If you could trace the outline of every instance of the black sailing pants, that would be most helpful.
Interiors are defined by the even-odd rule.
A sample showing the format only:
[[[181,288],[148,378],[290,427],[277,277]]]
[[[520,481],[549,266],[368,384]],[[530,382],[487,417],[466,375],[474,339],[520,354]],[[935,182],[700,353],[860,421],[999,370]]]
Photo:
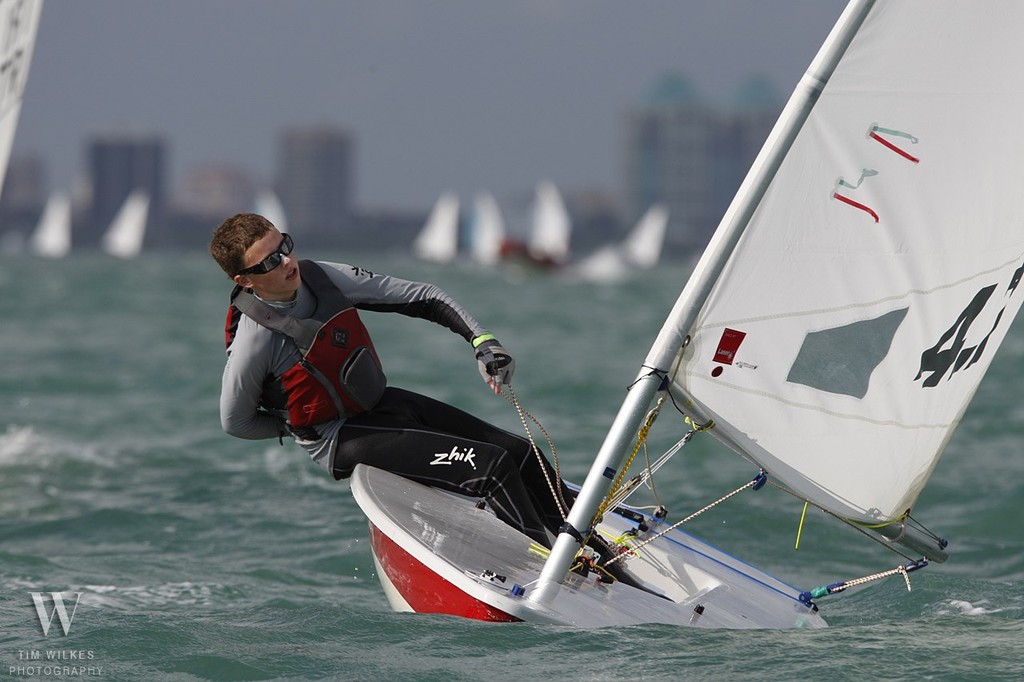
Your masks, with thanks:
[[[541,464],[527,439],[505,431],[445,403],[402,389],[388,387],[374,410],[349,418],[341,428],[334,463],[334,476],[338,479],[349,477],[356,464],[361,463],[389,471],[418,482],[468,496],[485,498],[500,519],[548,548],[550,544],[545,528],[556,534],[563,520],[541,467],[547,470],[550,481],[561,488],[563,499],[571,499],[567,490],[545,458]]]

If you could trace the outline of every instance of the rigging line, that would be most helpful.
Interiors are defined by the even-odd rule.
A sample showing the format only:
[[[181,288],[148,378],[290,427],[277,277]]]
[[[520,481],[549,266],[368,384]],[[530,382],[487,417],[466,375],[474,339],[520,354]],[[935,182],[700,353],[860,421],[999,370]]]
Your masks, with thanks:
[[[774,482],[773,480],[769,479],[769,483],[775,488],[794,497],[799,500],[838,520],[862,534],[866,537],[889,550],[910,561],[916,561],[910,555],[906,554],[898,549],[891,543],[887,542],[877,535],[869,532],[866,527],[851,520],[843,517],[817,504],[803,498],[787,488]]]
[[[689,441],[695,433],[711,428],[714,424],[713,419],[703,425],[699,425],[689,416],[679,406],[671,392],[670,387],[679,373],[682,363],[677,361],[674,369],[667,372],[652,368],[652,372],[647,375],[658,374],[662,376],[662,395],[652,413],[653,419],[649,414],[650,423],[645,425],[638,434],[638,448],[642,438],[647,466],[645,474],[641,474],[641,483],[650,480],[649,488],[657,501],[657,494],[653,481],[653,473]],[[684,418],[684,422],[690,426],[691,430],[685,434],[681,440],[658,459],[652,469],[649,458],[646,440],[647,434],[661,410],[666,397],[670,400],[675,408]],[[690,337],[688,335],[681,345],[681,350],[688,345]],[[621,502],[631,493],[632,489],[621,496]],[[635,449],[630,459],[630,463],[637,452]],[[628,464],[623,469],[623,475],[628,468]]]
[[[670,385],[666,389],[669,399],[677,411],[685,417],[688,417],[683,409],[676,401],[676,399],[671,390],[671,384],[674,382],[682,363],[678,361],[676,370],[673,374],[670,380]]]
[[[794,550],[798,550],[801,538],[809,502],[805,501],[801,515],[796,538]]]
[[[642,426],[638,431],[636,444],[626,461],[620,468],[617,476],[600,506],[591,521],[591,530],[612,504],[612,500],[620,491],[622,487],[622,481],[625,475],[639,451],[646,443],[647,436],[656,419],[666,399],[662,395],[653,409],[649,411]]]
[[[537,458],[540,469],[548,485],[550,491],[558,507],[563,521],[567,518],[569,507],[562,495],[562,485],[556,486],[550,477],[547,468],[544,464],[544,459],[535,441],[534,437],[526,419],[527,416],[535,423],[544,435],[551,450],[552,462],[558,482],[563,482],[556,448],[550,435],[537,418],[522,407],[511,385],[509,383],[505,396],[506,400],[512,404],[517,413],[526,433],[533,452]]]
[[[753,487],[761,480],[759,476],[742,486],[725,495],[655,535],[634,546],[630,547],[616,556],[604,563],[605,566],[620,560],[628,555],[635,554],[640,549],[657,540],[666,534],[718,505],[745,490]]]
[[[690,425],[693,430],[697,432],[708,430],[715,426],[714,420],[709,418],[705,424],[698,424],[678,403],[670,388],[675,382],[679,374],[682,369],[683,363],[681,359],[677,359],[673,370],[671,370],[671,376],[666,374],[667,383],[665,387],[665,392],[675,408],[684,418],[685,422]],[[690,343],[690,336],[687,336],[682,345],[680,351],[684,350]]]
[[[817,587],[811,590],[803,592],[799,595],[800,601],[809,605],[813,599],[838,593],[852,587],[899,574],[903,577],[908,591],[912,591],[912,586],[908,573],[928,566],[928,562],[924,559],[912,560],[906,564],[884,571],[852,580],[836,582],[826,586]]]
[[[678,372],[678,362],[675,372],[661,370],[646,364],[642,365],[651,371],[639,378],[627,387],[627,392],[642,379],[653,375],[661,377],[661,389],[664,394],[659,399],[655,407],[649,412],[644,424],[638,432],[636,446],[625,464],[621,469],[618,477],[609,490],[604,503],[594,518],[599,520],[608,508],[626,499],[639,484],[650,480],[649,487],[657,502],[658,495],[653,482],[653,473],[687,441],[692,433],[684,437],[684,439],[656,462],[656,466],[652,470],[647,443],[647,436],[663,405],[666,394],[678,411],[679,408],[667,387]],[[641,445],[644,450],[646,467],[645,472],[628,484],[622,487],[621,482],[632,463]]]
[[[932,538],[937,541],[943,541],[943,538],[926,527],[914,518],[907,512],[905,519],[913,524],[918,529]]]
[[[645,472],[647,472],[646,480],[649,481],[648,487],[650,489],[655,502],[660,506],[661,502],[657,492],[654,480],[652,465],[650,458],[649,450],[645,441],[644,447],[645,463]]]
[[[697,431],[692,429],[664,453],[652,464],[648,462],[647,468],[631,480],[616,492],[612,505],[617,505],[623,502],[641,485],[646,484],[650,481],[648,485],[660,506],[660,500],[657,500],[657,493],[653,484],[654,474],[690,440]]]
[[[638,383],[644,379],[653,375],[663,376],[663,378],[668,375],[665,371],[649,365],[641,365],[650,370],[648,373],[638,377],[626,387],[627,392],[633,388]]]

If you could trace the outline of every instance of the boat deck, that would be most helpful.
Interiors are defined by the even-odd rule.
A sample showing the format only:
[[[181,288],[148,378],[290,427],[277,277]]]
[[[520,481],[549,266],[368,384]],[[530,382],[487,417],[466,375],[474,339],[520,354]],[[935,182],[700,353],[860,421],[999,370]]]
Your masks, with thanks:
[[[351,478],[352,493],[374,529],[403,550],[403,561],[382,567],[382,557],[375,554],[379,569],[391,574],[382,576],[393,609],[423,611],[402,595],[414,594],[420,606],[424,596],[439,607],[427,611],[464,615],[446,608],[453,593],[461,593],[517,620],[589,627],[658,623],[726,628],[758,628],[825,627],[825,622],[818,613],[798,600],[799,590],[683,532],[672,531],[624,562],[629,571],[662,597],[621,583],[605,584],[591,576],[569,575],[555,599],[541,605],[531,599],[531,587],[539,575],[548,552],[471,500],[435,490],[382,470],[359,465]],[[609,514],[598,530],[607,537],[617,537],[638,526],[636,522],[617,514]],[[637,536],[638,541],[660,531],[661,521],[646,516],[650,530]],[[411,561],[421,568],[417,571],[404,571]]]

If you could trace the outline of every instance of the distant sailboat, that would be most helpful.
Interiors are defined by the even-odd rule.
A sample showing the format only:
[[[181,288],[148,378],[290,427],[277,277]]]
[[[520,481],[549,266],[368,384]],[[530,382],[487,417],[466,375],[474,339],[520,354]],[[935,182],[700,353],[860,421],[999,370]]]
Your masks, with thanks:
[[[638,270],[649,269],[657,265],[660,258],[668,220],[668,211],[664,206],[657,204],[648,209],[628,235],[620,244],[610,245],[598,250],[573,268],[573,274],[586,279],[600,281],[612,281],[619,280]]]
[[[621,248],[626,261],[631,265],[639,268],[648,269],[654,267],[660,259],[666,230],[668,222],[668,209],[661,204],[650,207],[624,241]]]
[[[412,252],[419,259],[436,263],[450,263],[457,257],[458,245],[459,198],[453,193],[444,193],[439,197],[424,226],[412,244]]]
[[[44,209],[38,224],[31,238],[30,245],[31,252],[40,256],[52,258],[65,257],[71,250],[71,203],[69,198],[66,194],[59,192],[51,195]]]
[[[268,219],[280,232],[285,233],[289,232],[287,218],[282,204],[274,191],[268,189],[258,193],[255,200],[255,212],[260,215]]]
[[[135,190],[128,197],[114,218],[109,228],[102,238],[102,248],[107,253],[121,258],[130,259],[136,257],[142,250],[148,216],[150,199],[148,193],[142,190]]]
[[[552,182],[544,181],[537,186],[536,198],[533,210],[533,224],[528,249],[530,256],[540,262],[549,262],[556,265],[564,263],[569,258],[571,230],[571,222],[561,194]]]
[[[487,192],[481,192],[474,198],[474,208],[472,222],[470,227],[471,239],[470,247],[473,259],[480,264],[492,265],[500,261],[500,251],[505,232],[504,221],[499,207],[493,195]]]
[[[531,231],[526,244],[508,238],[502,243],[501,254],[504,258],[546,268],[559,267],[568,261],[570,253],[571,221],[560,192],[551,181],[543,181],[537,185],[532,211]]]

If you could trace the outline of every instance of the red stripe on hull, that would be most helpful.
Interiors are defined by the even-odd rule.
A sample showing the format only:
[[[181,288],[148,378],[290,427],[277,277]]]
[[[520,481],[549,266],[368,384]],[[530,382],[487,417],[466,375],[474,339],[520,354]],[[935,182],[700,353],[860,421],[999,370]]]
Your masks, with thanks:
[[[520,620],[467,594],[429,568],[380,531],[375,525],[370,524],[370,535],[372,550],[382,568],[396,589],[415,612],[445,614],[486,621],[515,622]]]

